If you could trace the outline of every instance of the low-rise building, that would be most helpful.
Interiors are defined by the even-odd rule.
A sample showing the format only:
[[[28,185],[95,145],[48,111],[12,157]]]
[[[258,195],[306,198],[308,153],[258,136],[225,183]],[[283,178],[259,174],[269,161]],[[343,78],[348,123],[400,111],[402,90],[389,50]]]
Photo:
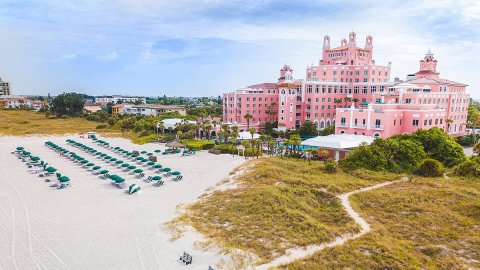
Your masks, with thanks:
[[[146,97],[134,96],[113,95],[112,95],[110,96],[99,96],[95,97],[95,102],[97,103],[101,102],[114,103],[114,104],[121,103],[135,103],[139,102],[145,104],[146,104]]]
[[[165,105],[148,104],[144,105],[135,105],[127,107],[123,107],[123,114],[131,114],[149,116],[147,115],[158,116],[164,114],[164,113],[177,112],[181,115],[186,115],[186,109],[184,106],[170,105]]]

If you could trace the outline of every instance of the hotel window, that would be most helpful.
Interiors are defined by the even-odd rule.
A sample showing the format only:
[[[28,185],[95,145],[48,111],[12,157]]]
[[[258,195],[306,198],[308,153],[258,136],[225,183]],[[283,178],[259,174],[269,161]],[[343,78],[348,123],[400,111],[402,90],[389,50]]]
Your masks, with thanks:
[[[328,93],[331,93],[331,89],[332,90],[331,86],[328,86]]]
[[[346,119],[347,118],[343,117],[341,119],[341,126],[345,126],[346,124]]]
[[[316,118],[318,118],[318,113],[315,113],[314,116]]]
[[[384,92],[385,88],[385,86],[380,86],[380,92]]]
[[[371,93],[375,93],[376,91],[376,86],[371,86]]]
[[[364,78],[363,81],[364,82],[368,82],[368,78]]]
[[[327,101],[330,102],[331,102],[331,98],[328,98]]]
[[[358,83],[359,81],[358,77],[357,79],[356,77],[355,82]]]
[[[307,88],[307,93],[312,93],[312,85],[308,85]]]
[[[333,75],[337,75],[337,71],[335,69],[333,72]]]
[[[393,124],[394,122],[394,126],[396,126],[396,120],[395,118]]]
[[[326,88],[323,84],[322,86],[322,93],[325,93],[326,89]]]
[[[324,113],[321,113],[321,117],[323,118],[324,117]]]
[[[334,93],[337,93],[338,91],[338,87],[336,86],[334,86]]]
[[[316,71],[314,71],[313,74],[314,78],[316,75]]]
[[[381,98],[376,98],[376,103],[381,103]]]
[[[405,101],[406,104],[410,104],[412,100],[409,98],[408,97]]]
[[[424,126],[428,125],[427,124],[427,120],[424,120]]]
[[[319,102],[319,98],[315,98],[315,102]]]
[[[363,94],[367,94],[368,92],[367,87],[365,86],[363,86],[362,91]]]
[[[354,126],[357,126],[358,120],[356,119],[354,119]]]
[[[364,75],[368,75],[368,70],[364,70]]]
[[[325,102],[325,98],[322,98],[322,102]]]
[[[344,71],[342,69],[341,74],[342,75],[344,75]]]
[[[353,71],[350,71],[350,75],[353,75]]]
[[[250,101],[250,99],[251,98],[247,97],[247,101]]]
[[[356,75],[360,75],[360,72],[358,71],[355,72]]]
[[[375,122],[375,126],[376,128],[380,128],[381,126],[381,120],[380,119],[376,119]]]
[[[316,87],[315,91],[318,95],[319,91],[319,85],[316,85]]]
[[[360,87],[356,86],[354,88],[354,94],[358,94],[359,92],[359,88]]]
[[[326,75],[326,71],[324,71],[323,73],[324,77]]]
[[[432,119],[429,119],[429,125],[432,125]]]
[[[419,120],[413,120],[412,125],[414,126],[418,126],[419,124]]]
[[[318,105],[316,105],[314,106],[315,110],[318,110]]]

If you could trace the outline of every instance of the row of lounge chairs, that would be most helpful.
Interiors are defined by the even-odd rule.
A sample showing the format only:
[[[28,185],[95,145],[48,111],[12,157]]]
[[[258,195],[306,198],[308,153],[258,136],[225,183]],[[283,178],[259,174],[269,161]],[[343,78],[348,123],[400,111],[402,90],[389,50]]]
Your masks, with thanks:
[[[106,147],[111,151],[128,159],[129,157],[132,161],[136,161],[138,165],[139,164],[149,168],[157,173],[164,173],[165,176],[174,176],[173,180],[181,180],[183,177],[179,171],[172,171],[170,168],[166,167],[165,168],[161,165],[147,159],[143,157],[138,156],[133,153],[119,147]],[[109,143],[105,144],[106,142],[102,140],[99,145],[110,145]],[[137,171],[141,177],[137,178],[143,178],[144,174],[142,175],[143,172]],[[140,152],[145,153],[150,154],[145,151]],[[75,143],[72,139],[71,142]],[[136,169],[133,166],[132,169]],[[123,170],[128,170],[128,168],[127,168]],[[148,177],[147,180],[148,182]]]
[[[82,143],[77,142],[73,140],[67,140],[67,143],[84,151],[99,158],[103,158],[106,162],[115,167],[120,168],[125,172],[135,175],[135,177],[139,179],[143,179],[148,182],[152,181],[156,181],[155,185],[160,186],[164,183],[161,176],[150,176],[146,178],[144,177],[146,176],[143,170],[127,163],[120,158],[113,158],[102,153],[97,151],[97,150]],[[161,165],[147,160],[141,157],[131,155],[118,147],[112,150],[118,154],[123,154],[123,158],[130,158],[134,161],[160,173],[164,172],[167,176],[171,175],[175,176],[174,180],[181,180],[183,177],[179,171],[172,172],[170,168],[163,168]],[[102,171],[104,173],[108,173],[106,172]]]
[[[29,173],[33,174],[37,174],[41,177],[46,177],[52,175],[56,172],[56,180],[51,186],[59,189],[63,189],[70,186],[70,178],[61,174],[57,172],[57,169],[53,167],[48,165],[48,163],[42,160],[38,157],[33,155],[22,147],[17,147],[15,151],[11,153],[14,154],[20,159],[25,162]],[[46,182],[50,182],[52,181],[46,178]]]

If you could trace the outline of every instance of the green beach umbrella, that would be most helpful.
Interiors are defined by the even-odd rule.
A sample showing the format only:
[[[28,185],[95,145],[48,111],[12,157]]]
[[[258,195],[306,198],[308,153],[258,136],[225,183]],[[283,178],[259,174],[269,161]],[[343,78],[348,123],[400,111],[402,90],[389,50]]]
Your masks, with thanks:
[[[139,153],[144,154],[148,153],[146,152],[148,151],[142,151]]]
[[[38,161],[41,159],[37,156],[33,157],[30,159],[33,161]]]
[[[94,163],[89,163],[85,166],[90,167],[91,167],[95,165]]]
[[[153,152],[158,153],[162,152],[160,151],[162,150],[158,150],[158,149]]]
[[[27,156],[31,154],[31,153],[27,151],[23,151],[23,155]]]
[[[110,171],[106,170],[103,170],[98,173],[102,174],[106,174]]]
[[[108,160],[112,159],[112,157],[107,155],[107,156],[104,157],[104,159]]]
[[[141,169],[137,169],[132,172],[136,173],[141,173],[144,171]]]
[[[125,168],[131,166],[127,163],[124,163],[120,166],[123,167]]]
[[[118,160],[114,163],[119,164],[121,164],[125,162],[121,160]]]
[[[90,162],[87,160],[82,160],[80,163],[85,164]]]
[[[155,164],[155,162],[151,161],[146,164],[150,166],[156,165]]]
[[[57,169],[53,167],[48,167],[46,170],[47,172],[52,173],[56,171],[57,171]]]
[[[152,156],[154,154],[152,153],[147,153],[147,156]]]
[[[133,169],[137,169],[135,168],[137,167],[132,165],[127,168],[131,170]]]
[[[15,149],[19,151],[24,150],[24,147],[18,147]]]
[[[169,167],[165,168],[164,167],[163,172],[170,172],[171,170],[171,168],[167,168]]]
[[[158,181],[162,179],[161,176],[155,176],[151,178],[151,180],[156,181]]]
[[[96,170],[102,169],[101,168],[101,166],[95,166],[91,169]]]
[[[137,157],[136,160],[143,160],[143,157]]]
[[[153,166],[155,169],[159,169],[163,167],[161,166],[163,165],[157,164]]]
[[[58,180],[63,183],[66,182],[70,181],[69,177],[65,176],[61,176]]]
[[[171,174],[173,175],[177,176],[175,175],[179,175],[182,173],[178,171],[175,171]]]
[[[112,157],[112,158],[109,160],[113,162],[117,161],[117,159]]]
[[[115,179],[115,183],[121,183],[125,182],[125,179],[121,178],[117,178],[119,179]]]
[[[99,156],[104,157],[108,156],[106,155],[108,154],[103,153]]]

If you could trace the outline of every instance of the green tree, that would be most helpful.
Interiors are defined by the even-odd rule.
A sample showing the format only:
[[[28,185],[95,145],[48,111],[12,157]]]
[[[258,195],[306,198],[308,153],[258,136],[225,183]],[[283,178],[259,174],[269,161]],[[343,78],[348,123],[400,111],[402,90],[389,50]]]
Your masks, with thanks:
[[[254,137],[254,136],[256,132],[256,129],[252,128],[249,128],[248,131],[250,134],[253,141]]]
[[[300,135],[307,136],[314,136],[318,135],[318,131],[315,127],[313,123],[310,121],[305,121],[298,130]]]
[[[388,166],[387,158],[382,148],[376,145],[366,146],[368,145],[362,145],[357,148],[343,160],[340,163],[341,167],[348,171],[357,170],[355,169],[363,168],[374,171],[387,171]]]
[[[476,106],[475,107],[472,103],[468,108],[467,122],[467,126],[471,127],[472,128],[471,139],[471,145],[473,145],[477,142],[475,141],[476,137],[475,135],[476,133],[476,129],[480,124],[480,113]]]
[[[324,128],[324,129],[319,132],[319,136],[325,136],[330,135],[335,133],[335,126],[331,125]]]
[[[51,112],[57,117],[66,116],[80,116],[83,112],[83,107],[85,103],[84,95],[76,93],[64,93],[55,97],[52,101],[50,107]]]

